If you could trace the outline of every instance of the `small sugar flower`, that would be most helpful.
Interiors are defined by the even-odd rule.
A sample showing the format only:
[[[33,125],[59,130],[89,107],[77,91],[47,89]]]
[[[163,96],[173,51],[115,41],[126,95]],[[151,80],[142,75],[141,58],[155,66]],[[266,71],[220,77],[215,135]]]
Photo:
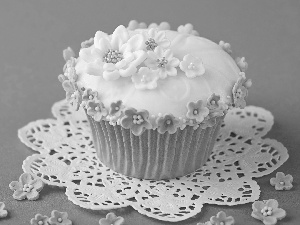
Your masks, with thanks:
[[[135,20],[131,20],[128,25],[127,29],[130,30],[140,29],[144,29],[148,27],[147,26],[146,23],[143,22],[139,23]]]
[[[120,116],[121,114],[121,108],[122,110],[124,106],[122,105],[122,101],[120,100],[116,102],[112,102],[110,106],[109,115],[114,116]]]
[[[145,43],[145,49],[148,51],[154,51],[155,48],[159,46],[160,47],[164,49],[168,48],[170,45],[170,40],[166,38],[165,31],[162,31],[155,28],[152,28],[144,32],[143,33],[144,39],[146,40]]]
[[[99,220],[99,225],[122,225],[124,222],[124,218],[119,216],[118,217],[113,213],[111,212],[106,215],[106,218],[103,218]]]
[[[159,30],[170,30],[170,26],[169,23],[165,22],[161,22],[159,25],[155,23],[151,23],[148,27],[149,29],[154,28],[158,29]]]
[[[208,116],[204,118],[204,119],[199,126],[203,129],[205,129],[209,127],[213,127],[216,123],[216,117],[210,117],[208,114]]]
[[[179,33],[186,34],[191,34],[197,36],[199,35],[197,31],[193,29],[193,25],[189,23],[188,23],[184,25],[180,25],[177,30]]]
[[[210,219],[211,224],[214,225],[233,225],[234,223],[235,222],[233,217],[232,216],[228,216],[228,218],[225,213],[226,212],[221,211],[219,212],[218,212],[216,216],[212,216]]]
[[[290,174],[286,175],[285,174],[281,172],[277,172],[276,174],[276,178],[271,178],[270,180],[270,184],[275,187],[276,190],[289,190],[293,187],[292,182],[293,182],[293,178]]]
[[[71,57],[65,64],[63,68],[64,73],[66,69],[69,68],[74,68],[76,64],[76,60],[77,62],[76,58]]]
[[[219,43],[219,45],[223,50],[229,54],[232,54],[231,45],[230,44],[225,42],[221,40]]]
[[[36,214],[35,217],[30,220],[30,224],[33,225],[48,225],[48,218],[49,220],[48,216],[44,216],[40,214]]]
[[[198,122],[202,122],[207,115],[209,114],[209,110],[204,104],[202,100],[198,100],[197,102],[189,102],[187,105],[188,111],[186,115],[189,119],[194,119]]]
[[[76,82],[78,78],[78,76],[76,72],[74,67],[67,67],[64,72],[64,76],[68,78],[71,82]]]
[[[88,88],[89,89],[85,89],[82,94],[83,107],[84,106],[86,106],[87,102],[91,100],[96,100],[96,98],[98,94],[98,92],[96,91],[92,91],[92,89]]]
[[[93,37],[81,43],[81,48],[87,48],[93,45],[94,43],[94,38]]]
[[[164,134],[167,130],[170,134],[174,134],[179,126],[180,122],[180,121],[171,114],[167,114],[162,117],[158,117],[157,120],[157,125],[158,125],[157,129],[160,134]]]
[[[22,200],[26,198],[29,200],[35,200],[39,198],[39,192],[43,189],[44,185],[44,183],[39,178],[35,179],[31,174],[27,173],[24,173],[20,176],[19,181],[12,181],[9,185],[10,189],[14,191],[13,198],[17,200]]]
[[[141,67],[138,72],[139,73],[134,74],[131,78],[134,84],[136,89],[142,90],[149,89],[155,89],[157,86],[157,82],[159,78],[159,75],[157,70],[152,70],[147,67]]]
[[[66,61],[70,60],[72,57],[75,57],[75,54],[73,50],[69,47],[67,49],[63,50],[63,57],[65,60]]]
[[[241,72],[239,77],[232,90],[233,98],[235,107],[238,107],[243,109],[246,105],[246,102],[244,98],[248,95],[248,88],[252,86],[251,80],[246,80],[245,73],[243,72]]]
[[[138,111],[136,109],[132,108],[126,108],[124,112],[125,116],[121,118],[120,125],[126,129],[131,129],[132,133],[137,136],[142,134],[142,132],[146,129],[150,129],[151,127],[151,125],[149,119],[149,115],[148,111],[144,110]]]
[[[210,111],[210,115],[211,117],[222,116],[224,115],[224,111],[228,109],[228,107],[224,102],[220,101],[220,96],[214,93],[208,98],[207,103],[207,107]]]
[[[245,72],[246,71],[248,67],[248,63],[245,61],[245,57],[239,58],[241,57],[238,57],[235,59],[236,63],[242,72]]]
[[[0,202],[0,218],[4,218],[8,215],[8,211],[6,210],[5,209],[5,204],[2,202]]]
[[[87,106],[86,104],[87,114],[92,117],[93,117],[94,120],[99,122],[102,118],[103,117],[107,115],[107,111],[104,106],[102,102],[96,101],[90,100],[92,101],[88,101]]]
[[[278,203],[276,200],[272,199],[264,201],[256,201],[252,204],[252,208],[253,210],[251,216],[257,219],[262,221],[265,225],[273,225],[277,223],[277,220],[279,220],[283,219],[286,215],[286,213],[284,209],[278,208]]]
[[[183,61],[180,62],[180,69],[185,72],[186,76],[189,78],[194,78],[194,77],[203,75],[205,73],[205,69],[203,63],[201,59],[190,54],[188,54],[184,56]]]
[[[171,76],[175,76],[177,75],[177,71],[176,67],[178,66],[180,62],[177,58],[173,57],[173,54],[169,48],[165,52],[161,47],[157,47],[152,51],[148,51],[148,57],[145,61],[145,64],[150,68],[157,71],[161,79],[165,79],[168,75]]]
[[[51,216],[48,221],[50,225],[72,225],[72,221],[68,219],[68,213],[66,212],[60,212],[56,210],[54,210],[51,212]]]

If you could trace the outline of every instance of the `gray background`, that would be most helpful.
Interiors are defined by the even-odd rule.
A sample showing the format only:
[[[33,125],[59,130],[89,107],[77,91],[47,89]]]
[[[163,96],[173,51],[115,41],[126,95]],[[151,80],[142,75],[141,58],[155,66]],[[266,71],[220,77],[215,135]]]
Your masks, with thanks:
[[[284,144],[289,150],[290,158],[279,170],[294,175],[294,188],[290,191],[278,192],[269,184],[269,180],[276,172],[256,180],[261,187],[261,199],[276,198],[279,202],[280,206],[286,210],[288,215],[280,224],[300,224],[300,192],[299,188],[300,132],[300,77],[300,0],[280,1],[276,0],[268,1],[223,1],[174,1],[142,0],[130,1],[74,1],[69,0],[59,1],[28,1],[0,0],[0,157],[0,201],[4,201],[9,212],[9,218],[0,220],[0,224],[19,225],[28,224],[37,212],[48,216],[53,209],[67,212],[75,225],[98,224],[99,219],[104,217],[105,213],[81,208],[68,201],[63,189],[45,187],[38,201],[15,201],[7,185],[13,180],[17,180],[22,171],[21,167],[23,160],[34,152],[25,147],[17,138],[17,129],[34,120],[51,117],[50,108],[54,102],[64,98],[64,93],[56,76],[61,73],[63,65],[62,50],[70,45],[77,53],[82,41],[91,38],[98,29],[110,33],[120,24],[127,25],[132,18],[145,23],[168,21],[173,29],[188,22],[192,23],[201,36],[211,39],[217,42],[221,39],[231,43],[234,51],[239,55],[245,56],[250,65],[246,75],[254,81],[247,103],[269,109],[275,115],[275,125],[267,137],[276,139]],[[194,224],[206,221],[221,210],[235,217],[237,224],[250,225],[263,224],[250,216],[251,212],[251,203],[239,206],[223,206],[205,205],[201,213],[196,217],[176,224]],[[150,224],[173,224],[148,218],[129,208],[117,214],[125,217],[125,225]]]

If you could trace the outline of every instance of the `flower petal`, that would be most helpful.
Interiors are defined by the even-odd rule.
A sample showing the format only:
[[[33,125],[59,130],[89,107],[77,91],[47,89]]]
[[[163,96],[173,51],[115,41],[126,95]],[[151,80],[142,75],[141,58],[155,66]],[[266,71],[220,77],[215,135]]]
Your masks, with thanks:
[[[19,181],[23,184],[21,185],[29,184],[33,179],[32,180],[32,175],[28,173],[24,173],[20,176]]]
[[[260,212],[263,208],[265,206],[264,202],[260,201],[256,201],[252,204],[252,208],[255,212],[256,211]]]
[[[37,191],[38,191],[42,190],[44,186],[44,182],[42,180],[38,179],[34,180],[31,182],[31,183]]]
[[[97,48],[101,53],[103,56],[108,50],[113,48],[107,39],[106,39],[103,38],[99,40],[99,46]]]
[[[278,208],[272,211],[274,213],[271,215],[279,219],[283,219],[286,215],[286,211],[280,208]]]
[[[177,69],[173,67],[169,67],[167,71],[167,74],[170,76],[176,76],[177,74]]]
[[[101,31],[97,31],[94,38],[94,44],[96,48],[99,48],[100,46],[100,42],[98,42],[102,39],[104,39],[108,40],[109,38],[108,34],[105,33]]]
[[[39,192],[38,192],[34,189],[33,189],[28,193],[26,195],[27,199],[30,200],[35,200],[39,198]]]
[[[254,210],[251,214],[252,217],[258,219],[259,220],[263,220],[264,217],[261,212],[255,211]]]
[[[278,208],[278,201],[274,199],[270,199],[266,202],[266,206],[274,208],[273,209],[273,210]]]
[[[266,216],[268,217],[264,217],[263,222],[265,225],[274,225],[278,222],[277,221],[276,217],[270,216]]]
[[[128,41],[126,45],[127,45],[128,48],[132,51],[134,51],[141,50],[144,45],[145,41],[144,36],[140,34],[135,34],[137,35],[132,36]]]
[[[18,190],[22,190],[23,186],[21,182],[16,181],[12,181],[9,185],[10,189],[14,191]]]
[[[108,71],[104,71],[103,74],[103,78],[108,81],[111,80],[115,80],[119,78],[120,76],[120,72],[117,70],[115,70],[110,72]]]
[[[129,38],[129,34],[126,28],[123,25],[119,25],[115,30],[112,35],[111,44],[112,48],[116,50],[119,50],[123,44],[127,42]]]
[[[14,199],[18,200],[22,200],[26,198],[26,194],[28,194],[22,190],[18,190],[14,192],[13,197]]]

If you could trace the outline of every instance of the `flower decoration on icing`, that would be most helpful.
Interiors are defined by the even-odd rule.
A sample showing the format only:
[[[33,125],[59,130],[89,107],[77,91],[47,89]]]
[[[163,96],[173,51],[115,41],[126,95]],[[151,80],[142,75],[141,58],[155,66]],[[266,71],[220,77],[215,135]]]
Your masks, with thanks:
[[[94,43],[94,38],[93,37],[87,40],[82,42],[81,44],[81,48],[87,48],[93,45]]]
[[[5,209],[5,204],[2,202],[0,202],[0,218],[4,218],[8,215],[8,211],[6,210]]]
[[[117,27],[111,36],[103,32],[99,31],[95,35],[94,42],[94,46],[89,48],[81,48],[79,55],[84,61],[88,63],[87,68],[87,74],[98,76],[103,75],[104,80],[115,80],[120,77],[126,77],[130,76],[136,72],[138,66],[145,60],[147,56],[146,52],[142,50],[145,41],[141,34],[136,34],[130,37],[128,31],[123,25]]]
[[[228,107],[224,102],[220,101],[220,96],[214,93],[208,98],[207,103],[207,107],[210,111],[210,115],[211,117],[222,116],[224,115],[224,111],[228,109]]]
[[[235,222],[233,217],[232,216],[228,216],[228,218],[225,213],[226,212],[221,211],[219,212],[218,212],[216,216],[212,216],[210,219],[210,223],[213,225],[233,225],[234,223]]]
[[[166,38],[165,31],[159,30],[156,28],[152,28],[148,30],[143,32],[144,39],[146,40],[145,43],[145,49],[149,51],[154,51],[155,48],[159,46],[160,47],[164,49],[168,48],[170,45],[170,40]]]
[[[80,105],[82,101],[82,98],[81,93],[77,88],[76,84],[72,82],[69,80],[65,80],[62,84],[63,87],[66,92],[66,99],[72,106],[75,110],[78,110]]]
[[[36,214],[35,217],[30,220],[30,224],[33,225],[48,225],[48,218],[49,220],[48,216],[44,216],[40,214]]]
[[[159,46],[154,49],[154,51],[148,51],[148,57],[145,61],[145,64],[150,68],[157,71],[158,74],[161,79],[165,79],[168,75],[171,76],[175,76],[177,75],[177,71],[176,67],[178,66],[180,61],[177,58],[173,57],[173,54],[169,48],[165,51],[160,47]]]
[[[186,34],[191,34],[197,36],[200,34],[195,30],[193,29],[193,25],[189,23],[188,23],[184,25],[180,25],[177,30],[179,33]]]
[[[68,213],[66,212],[60,212],[56,210],[54,210],[51,212],[51,216],[48,221],[50,225],[72,225],[72,221],[68,219]]]
[[[219,45],[223,50],[229,54],[232,54],[231,45],[230,44],[225,42],[221,40],[219,43]]]
[[[278,204],[277,200],[271,199],[263,201],[255,201],[252,205],[253,212],[252,210],[251,216],[257,219],[262,221],[265,225],[273,225],[277,223],[277,220],[279,220],[283,219],[286,215],[286,213],[284,209],[278,208]]]
[[[102,118],[103,117],[107,115],[107,111],[104,106],[102,102],[96,101],[90,100],[92,101],[88,101],[87,106],[86,104],[87,114],[90,116],[96,121],[100,121]]]
[[[106,218],[103,218],[99,220],[99,225],[122,225],[124,222],[124,218],[119,216],[118,217],[113,213],[111,212],[106,215]]]
[[[72,57],[75,57],[75,54],[73,50],[69,47],[67,49],[63,50],[63,57],[65,60],[66,61],[70,60]]]
[[[207,115],[209,114],[209,110],[205,105],[202,100],[198,100],[197,102],[189,102],[187,105],[188,111],[186,115],[188,119],[194,119],[198,122],[202,122]]]
[[[201,59],[192,55],[193,54],[188,54],[183,57],[183,61],[180,62],[180,69],[185,72],[186,76],[189,78],[194,78],[194,77],[203,75],[205,72],[205,68]]]
[[[31,174],[28,173],[24,173],[20,176],[19,181],[12,181],[9,185],[10,189],[14,191],[13,198],[17,200],[22,200],[26,198],[29,200],[35,200],[39,198],[39,192],[43,189],[44,185],[44,183],[38,178],[35,179]]]
[[[164,134],[167,130],[170,134],[174,134],[179,126],[180,122],[179,119],[175,118],[172,114],[167,114],[162,117],[158,117],[157,120],[157,130],[160,134]]]
[[[155,89],[157,86],[157,82],[160,77],[156,70],[152,70],[147,67],[141,67],[138,72],[139,73],[134,74],[131,78],[134,84],[135,84],[135,88],[140,90],[151,89]]]
[[[136,109],[132,108],[126,108],[124,112],[125,115],[122,118],[120,122],[121,126],[125,128],[126,129],[131,129],[132,133],[137,136],[142,134],[142,132],[146,129],[151,129],[151,125],[149,119],[149,115],[148,111],[144,110],[138,111]]]
[[[76,58],[71,57],[69,60],[67,60],[63,68],[64,73],[65,72],[67,68],[74,68],[76,64],[76,60],[77,62]]]
[[[74,67],[67,67],[64,72],[64,76],[68,78],[71,82],[76,82],[78,78],[78,75],[77,75]]]
[[[147,24],[143,22],[140,23],[135,20],[131,20],[128,25],[127,29],[132,30],[139,29],[143,29],[147,28]]]
[[[245,61],[245,57],[238,57],[235,59],[236,63],[242,72],[245,72],[246,71],[248,67],[248,63]]]
[[[98,92],[96,91],[92,91],[92,89],[88,88],[89,89],[85,89],[82,94],[83,107],[84,106],[86,106],[86,103],[91,100],[96,100],[96,98],[98,94]]]
[[[251,80],[246,80],[245,73],[243,72],[241,72],[239,77],[233,88],[232,92],[233,96],[234,103],[235,107],[244,108],[246,105],[245,97],[248,95],[248,88],[251,87],[252,83]]]
[[[116,102],[112,102],[110,106],[109,115],[114,116],[120,116],[121,114],[121,108],[122,110],[124,106],[122,105],[122,101],[120,100]]]
[[[275,178],[271,178],[270,180],[270,184],[275,187],[276,190],[289,190],[293,187],[292,182],[293,182],[293,178],[290,174],[286,175],[282,172],[277,172]]]
[[[156,28],[160,30],[170,30],[170,26],[169,23],[165,22],[161,22],[159,25],[155,23],[152,23],[148,26],[149,30],[151,28]]]

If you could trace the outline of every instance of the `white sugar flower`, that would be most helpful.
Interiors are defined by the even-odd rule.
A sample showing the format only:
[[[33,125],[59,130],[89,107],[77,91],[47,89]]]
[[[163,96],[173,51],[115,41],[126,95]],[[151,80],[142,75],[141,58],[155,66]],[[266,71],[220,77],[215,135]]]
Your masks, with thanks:
[[[135,85],[135,88],[140,90],[151,89],[155,89],[157,86],[157,82],[159,78],[158,71],[156,70],[152,70],[147,67],[141,67],[138,72],[139,73],[134,74],[131,78]]]
[[[186,34],[191,34],[197,36],[199,36],[199,33],[195,30],[193,29],[193,25],[189,23],[185,24],[187,25],[180,25],[177,30],[179,33]]]
[[[167,39],[165,33],[165,31],[162,31],[155,28],[152,28],[147,31],[143,32],[144,39],[146,40],[145,43],[145,49],[149,51],[154,51],[155,48],[159,46],[159,47],[164,48],[164,49],[169,47],[170,45],[170,40]]]
[[[168,75],[171,76],[175,76],[177,75],[177,71],[176,67],[178,66],[180,62],[177,58],[173,57],[173,52],[169,49],[168,48],[165,52],[161,47],[157,47],[152,51],[148,51],[148,57],[145,62],[146,65],[150,68],[157,71],[159,75],[160,79],[165,79]]]
[[[137,71],[137,67],[145,60],[147,55],[145,51],[141,50],[144,44],[144,37],[140,34],[136,34],[130,37],[128,32],[126,28],[122,26],[117,27],[111,36],[108,35],[102,31],[98,31],[95,35],[94,42],[94,46],[89,48],[85,48],[81,49],[79,55],[82,59],[88,63],[87,73],[98,76],[103,73],[103,78],[106,80],[117,80],[120,76],[125,77],[131,76]]]
[[[202,60],[198,57],[196,57],[190,54],[188,54],[184,56],[183,61],[180,62],[180,69],[185,72],[186,76],[189,78],[194,78],[194,77],[203,75],[205,73],[205,69]]]

